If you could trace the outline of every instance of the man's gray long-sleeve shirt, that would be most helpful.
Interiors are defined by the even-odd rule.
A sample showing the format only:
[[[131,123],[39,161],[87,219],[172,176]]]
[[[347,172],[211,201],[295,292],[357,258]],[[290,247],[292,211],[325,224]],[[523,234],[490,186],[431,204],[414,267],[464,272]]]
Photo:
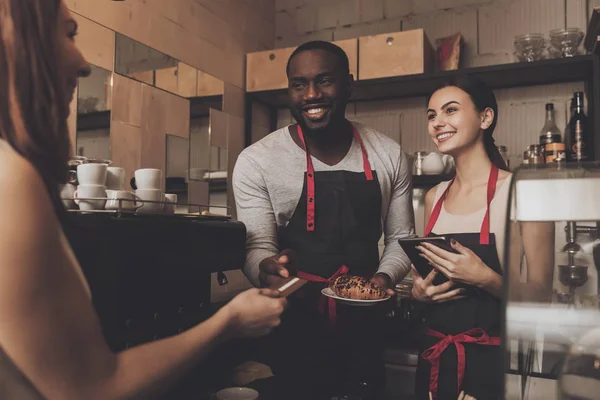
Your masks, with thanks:
[[[293,140],[287,126],[274,132],[244,150],[239,156],[233,172],[233,186],[238,218],[247,227],[247,257],[244,272],[253,285],[258,286],[259,263],[266,258],[278,254],[278,230],[284,228],[292,217],[301,196],[306,168],[306,154]],[[363,141],[371,167],[377,174],[382,196],[381,222],[385,238],[385,248],[381,258],[378,272],[385,273],[396,283],[403,279],[410,270],[410,261],[397,242],[399,238],[415,237],[414,218],[411,192],[412,188],[410,171],[407,160],[399,144],[383,134],[358,123],[353,123]],[[331,167],[312,157],[315,172],[342,170],[361,173],[364,169],[360,145],[355,138],[344,160]]]

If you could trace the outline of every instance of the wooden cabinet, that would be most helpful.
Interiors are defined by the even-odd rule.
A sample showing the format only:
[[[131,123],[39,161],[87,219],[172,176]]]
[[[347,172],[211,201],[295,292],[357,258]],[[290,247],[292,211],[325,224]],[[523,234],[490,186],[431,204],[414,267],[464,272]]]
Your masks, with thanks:
[[[350,72],[354,77],[354,79],[358,79],[357,72],[358,74],[358,39],[349,39],[345,40],[335,41],[333,43],[337,45],[344,50],[349,60],[349,66]]]
[[[251,53],[247,54],[246,89],[249,92],[267,90],[280,89],[287,88],[288,84],[287,80],[286,69],[287,62],[290,56],[293,52],[295,48],[292,47],[259,52]]]
[[[246,91],[249,92],[269,90],[283,89],[288,87],[286,71],[286,67],[289,57],[297,47],[290,47],[279,49],[251,53],[247,54],[246,83]],[[357,79],[358,58],[358,39],[349,39],[332,42],[345,51],[349,59],[350,69],[350,73]]]
[[[431,71],[433,59],[433,49],[423,29],[383,34],[358,38],[360,51],[358,63],[359,67],[358,79],[363,80],[388,77],[421,74]]]

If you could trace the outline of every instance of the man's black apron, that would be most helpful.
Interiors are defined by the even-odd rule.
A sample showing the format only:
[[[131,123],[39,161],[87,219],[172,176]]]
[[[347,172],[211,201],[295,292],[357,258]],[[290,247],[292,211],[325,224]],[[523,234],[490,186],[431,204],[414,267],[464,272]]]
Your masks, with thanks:
[[[364,172],[334,171],[314,171],[311,157],[306,151],[307,165],[302,193],[294,213],[287,226],[279,232],[280,250],[293,249],[297,257],[298,275],[313,281],[289,299],[289,308],[284,315],[280,329],[274,333],[274,359],[271,366],[275,375],[296,382],[294,391],[299,397],[308,396],[312,399],[329,398],[348,387],[366,383],[370,389],[380,388],[384,381],[382,354],[383,344],[381,333],[381,307],[351,307],[337,304],[335,327],[328,323],[333,313],[319,312],[319,303],[323,300],[321,292],[331,277],[344,273],[370,278],[376,273],[379,263],[378,243],[382,233],[381,213],[382,197],[376,172],[371,170],[364,145],[357,131],[353,128],[354,139],[360,144],[363,156]],[[305,148],[304,136],[298,125],[298,134]]]
[[[416,392],[418,400],[428,400],[430,391],[433,397],[442,400],[456,400],[461,390],[478,399],[501,399],[504,384],[503,359],[500,345],[501,323],[501,301],[489,293],[472,287],[468,291],[465,299],[427,305],[425,313],[425,331],[420,344],[420,355],[416,381]],[[489,211],[495,192],[498,175],[498,169],[493,165],[488,179],[487,196],[487,210],[479,233],[443,234],[444,237],[453,238],[464,246],[472,250],[483,262],[497,273],[503,274],[497,252],[494,234],[490,234]],[[445,198],[452,181],[435,206],[425,232],[426,236],[435,236],[432,231],[438,218]]]

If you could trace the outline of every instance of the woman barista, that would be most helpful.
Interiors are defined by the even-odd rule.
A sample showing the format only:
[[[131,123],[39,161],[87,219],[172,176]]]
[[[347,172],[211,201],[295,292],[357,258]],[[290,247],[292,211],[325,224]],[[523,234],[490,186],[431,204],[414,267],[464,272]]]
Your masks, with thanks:
[[[456,175],[453,180],[441,183],[427,193],[425,202],[426,224],[425,235],[445,235],[456,253],[451,253],[429,243],[419,247],[423,257],[435,268],[427,277],[420,277],[413,268],[415,277],[413,293],[418,300],[429,303],[425,310],[426,328],[420,347],[421,355],[417,372],[416,391],[418,399],[438,398],[443,399],[455,399],[462,390],[479,399],[501,398],[503,391],[503,356],[500,348],[502,280],[502,271],[506,214],[511,175],[497,149],[492,136],[497,121],[498,109],[494,94],[485,84],[469,76],[459,78],[440,87],[429,98],[427,111],[428,131],[439,151],[453,156],[456,163]],[[548,257],[534,256],[529,259],[528,281],[531,290],[544,297],[551,288],[553,270],[546,268]],[[531,225],[525,228],[530,233],[534,232],[546,243],[553,243],[554,236],[553,225]],[[432,284],[434,277],[441,272],[451,280],[437,286]]]

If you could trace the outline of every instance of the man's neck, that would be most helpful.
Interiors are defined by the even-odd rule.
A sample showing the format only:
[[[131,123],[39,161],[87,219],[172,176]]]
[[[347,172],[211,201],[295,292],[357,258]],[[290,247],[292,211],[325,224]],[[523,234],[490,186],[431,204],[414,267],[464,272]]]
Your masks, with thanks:
[[[329,165],[334,165],[340,162],[347,154],[351,146],[353,138],[353,128],[351,123],[345,119],[336,124],[331,124],[326,131],[303,131],[305,141],[308,151],[312,156]],[[301,147],[303,147],[300,140],[296,129],[292,129],[292,136],[295,142]]]

